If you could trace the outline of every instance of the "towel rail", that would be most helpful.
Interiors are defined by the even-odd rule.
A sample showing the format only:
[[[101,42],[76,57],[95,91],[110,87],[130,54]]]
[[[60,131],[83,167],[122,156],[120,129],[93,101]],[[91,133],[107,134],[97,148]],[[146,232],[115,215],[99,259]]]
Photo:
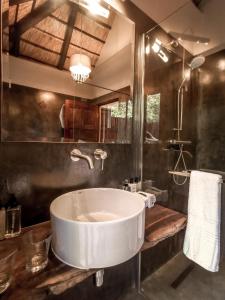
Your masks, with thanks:
[[[191,173],[191,171],[168,171],[169,173],[170,174],[178,176],[186,177],[190,177]],[[216,174],[220,174],[219,175],[223,176],[222,181],[221,183],[225,183],[225,172],[216,171],[212,170],[201,169],[198,171],[206,172],[210,173],[209,172]]]

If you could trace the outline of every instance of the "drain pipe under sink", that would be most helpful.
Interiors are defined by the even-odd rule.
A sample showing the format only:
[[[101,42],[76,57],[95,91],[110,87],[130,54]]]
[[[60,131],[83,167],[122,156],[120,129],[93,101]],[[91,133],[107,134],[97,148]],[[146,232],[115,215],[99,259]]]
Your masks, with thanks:
[[[100,269],[102,270],[97,271],[94,276],[95,276],[95,283],[96,287],[101,287],[103,284],[104,278],[103,280],[104,276],[104,269]]]

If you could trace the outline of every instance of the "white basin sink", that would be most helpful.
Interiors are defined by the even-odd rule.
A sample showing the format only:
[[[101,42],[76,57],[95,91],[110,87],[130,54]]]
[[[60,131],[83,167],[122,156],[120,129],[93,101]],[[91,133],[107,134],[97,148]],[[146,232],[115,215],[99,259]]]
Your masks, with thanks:
[[[140,249],[144,240],[145,210],[145,204],[142,196],[140,195],[117,189],[103,188],[98,188],[94,189],[88,189],[71,192],[63,195],[55,199],[52,203],[50,209],[53,235],[52,244],[52,249],[58,259],[71,266],[83,269],[98,268],[104,268],[119,264],[128,260],[135,255]]]

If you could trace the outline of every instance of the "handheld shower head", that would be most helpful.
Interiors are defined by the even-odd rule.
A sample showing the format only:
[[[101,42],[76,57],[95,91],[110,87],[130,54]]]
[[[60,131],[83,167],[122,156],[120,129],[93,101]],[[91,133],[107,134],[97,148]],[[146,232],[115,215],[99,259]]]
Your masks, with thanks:
[[[205,60],[205,57],[203,56],[197,56],[193,58],[190,64],[191,71],[192,70],[193,70],[199,67],[204,64]]]
[[[191,68],[187,70],[183,73],[183,79],[180,85],[178,90],[177,105],[178,108],[177,113],[178,111],[177,120],[177,127],[178,141],[180,141],[180,131],[182,131],[183,127],[183,106],[184,94],[183,87],[186,81],[190,79],[191,73],[191,71],[201,66],[205,61],[205,57],[201,56],[195,56],[191,61],[189,67]]]

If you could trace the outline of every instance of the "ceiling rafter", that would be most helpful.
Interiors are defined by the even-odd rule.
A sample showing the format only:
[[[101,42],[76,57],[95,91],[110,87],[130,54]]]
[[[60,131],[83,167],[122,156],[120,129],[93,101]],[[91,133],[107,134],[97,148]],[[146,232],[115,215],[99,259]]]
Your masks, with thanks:
[[[66,30],[61,52],[60,57],[58,64],[58,68],[61,69],[63,69],[67,55],[73,32],[73,28],[76,20],[76,18],[78,11],[75,5],[70,4],[70,12]]]
[[[19,11],[19,5],[16,6],[15,18],[15,22],[17,22],[18,15]]]
[[[59,37],[58,36],[51,33],[40,28],[36,27],[33,27],[40,32],[41,32],[51,37],[59,40],[60,41],[64,41],[64,39]],[[70,41],[70,45],[71,45],[87,52],[91,54],[96,56],[100,56],[100,54],[92,51],[86,48],[80,46],[71,42]]]
[[[10,6],[22,4],[31,1],[29,0],[9,0],[9,4]]]
[[[5,11],[2,15],[2,21],[3,29],[5,29],[8,25],[8,11]]]
[[[199,7],[201,4],[202,0],[192,0],[192,1],[197,8],[199,8]]]
[[[60,53],[56,51],[50,49],[44,46],[38,45],[30,41],[25,39],[26,38],[21,38],[21,41],[34,47],[39,48],[42,50],[49,52],[53,54],[60,55]],[[66,59],[70,59],[70,58],[67,54]],[[35,60],[41,62],[39,63],[43,63],[42,61],[35,59]],[[4,33],[3,34],[7,36],[9,34]],[[20,57],[26,56],[24,55],[20,55]],[[92,65],[93,68],[95,68],[95,65]],[[54,65],[48,64],[52,66]],[[64,67],[62,68],[66,70]],[[30,58],[33,59],[35,58]]]
[[[30,41],[25,38],[21,38],[21,41],[30,45],[34,47],[39,48],[45,51],[47,51],[54,54],[60,55],[60,53],[56,51],[50,49],[44,46],[42,46],[33,42]],[[87,49],[71,43],[72,46],[79,48],[94,55],[99,56],[100,56],[100,54],[93,52]],[[49,34],[49,35],[62,41],[64,40],[60,38],[51,34]],[[3,31],[3,35],[8,36],[9,36],[9,34],[4,32]],[[40,30],[40,31],[48,34],[47,32]],[[71,58],[67,55],[66,58],[69,59]],[[93,69],[95,66],[96,65],[92,65]],[[34,28],[38,30],[40,29],[36,28]],[[20,56],[23,56],[21,53]]]
[[[12,35],[12,39],[13,43],[11,48],[10,53],[16,56],[20,55],[19,54],[19,50],[20,36],[48,16],[58,8],[67,2],[67,0],[48,0],[48,1],[41,5],[23,18],[18,22],[11,28],[10,29],[10,34]]]
[[[75,26],[73,26],[73,30],[74,29],[91,38],[103,44],[105,44],[105,40],[103,40],[87,32],[82,30],[79,28]],[[67,26],[67,22],[66,22],[59,18],[53,15],[48,16]]]
[[[9,10],[2,16],[3,20],[3,28],[8,26],[9,30],[4,32],[9,36],[9,51],[11,55],[29,58],[30,55],[26,56],[26,48],[23,47],[23,43],[27,43],[28,50],[36,46],[36,54],[33,59],[31,54],[31,59],[44,64],[45,62],[39,60],[39,53],[41,50],[46,52],[46,64],[51,66],[51,60],[49,64],[47,51],[52,55],[58,55],[55,59],[53,66],[61,70],[65,70],[65,64],[68,65],[68,59],[70,59],[68,51],[72,47],[80,49],[91,55],[92,61],[92,68],[94,68],[100,54],[102,48],[103,47],[93,41],[97,41],[103,45],[106,43],[106,38],[110,30],[112,29],[111,22],[107,22],[101,19],[100,17],[91,15],[89,11],[75,3],[68,0],[48,0],[36,8],[37,0],[33,0],[32,8],[27,7],[25,10],[26,14],[23,18],[17,21],[16,19],[10,20],[10,24],[15,23],[9,27],[8,20]],[[79,34],[74,35],[75,32],[80,33],[89,38],[87,48],[84,47],[77,41]],[[14,11],[16,5],[17,11],[16,15],[21,4],[30,2],[32,0],[9,0],[10,6],[13,6]],[[85,31],[76,23],[77,14],[86,16],[85,21],[86,26]],[[51,17],[65,26],[59,26],[60,32],[57,31],[58,25],[49,32],[46,26],[51,26]],[[67,13],[63,9],[62,16],[54,13],[58,8],[67,3],[70,7]],[[29,34],[27,37],[23,34],[28,31],[31,34],[36,35],[30,29],[37,30],[45,34],[45,36],[37,33],[37,40],[34,36],[30,41]],[[105,34],[101,37],[97,34],[99,27],[103,27],[101,32]],[[46,23],[38,24],[45,19]],[[97,30],[92,32],[92,27]],[[48,41],[47,44],[43,41]],[[55,48],[55,42],[57,46]]]
[[[32,7],[31,6],[31,10],[32,12],[35,8],[37,0],[33,0]]]
[[[58,52],[54,50],[48,48],[42,45],[38,45],[35,43],[24,38],[21,38],[21,41],[30,45],[34,47],[36,47],[42,50],[47,51],[54,54],[59,55],[60,55],[60,52]]]
[[[80,13],[84,14],[90,19],[97,23],[100,26],[106,29],[111,30],[111,26],[108,24],[104,22],[97,17],[93,15],[90,14],[87,9],[86,9],[82,7],[78,4],[74,2],[73,1],[73,5],[75,5]],[[21,4],[31,1],[29,0],[9,0],[10,6]],[[35,5],[34,3],[33,6]],[[34,1],[35,3],[35,0]]]

